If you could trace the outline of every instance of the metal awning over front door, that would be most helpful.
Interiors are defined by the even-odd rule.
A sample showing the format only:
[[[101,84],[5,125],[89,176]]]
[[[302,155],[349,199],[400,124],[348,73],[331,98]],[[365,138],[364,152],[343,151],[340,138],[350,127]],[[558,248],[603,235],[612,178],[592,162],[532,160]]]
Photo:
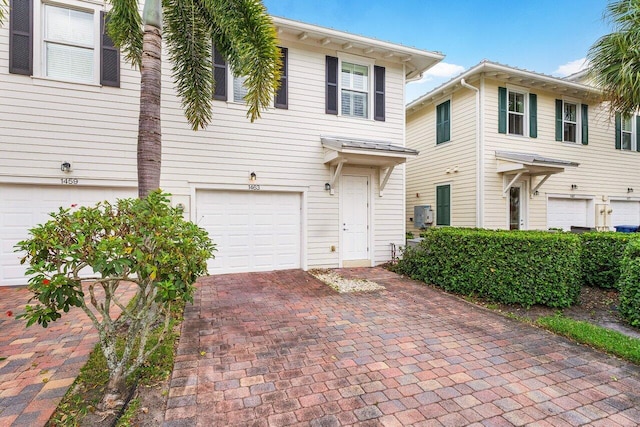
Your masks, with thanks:
[[[381,196],[395,166],[406,162],[408,158],[417,157],[419,151],[386,142],[340,137],[323,136],[321,139],[322,145],[325,149],[324,163],[331,167],[331,175],[330,184],[332,188],[336,180],[340,175],[344,165],[361,165],[378,167],[380,180],[379,189]]]
[[[502,194],[506,195],[511,187],[523,177],[529,177],[530,181],[530,194],[533,195],[551,175],[564,172],[566,167],[578,167],[579,163],[566,160],[555,159],[542,156],[536,154],[500,151],[496,151],[495,156],[498,161],[497,172],[503,174],[505,183]],[[539,178],[535,185],[533,181],[537,176]]]

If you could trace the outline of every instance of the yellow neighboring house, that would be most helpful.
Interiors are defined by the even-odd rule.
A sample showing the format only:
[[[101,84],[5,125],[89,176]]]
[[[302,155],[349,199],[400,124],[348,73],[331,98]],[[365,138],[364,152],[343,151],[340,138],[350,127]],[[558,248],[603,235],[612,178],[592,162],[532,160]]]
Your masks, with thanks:
[[[454,79],[406,105],[407,147],[420,151],[420,156],[407,161],[407,230],[417,232],[421,227],[442,226],[477,227],[495,229],[584,229],[611,230],[620,225],[640,226],[640,117],[613,116],[602,101],[598,89],[583,82],[584,73],[563,79],[484,61]]]

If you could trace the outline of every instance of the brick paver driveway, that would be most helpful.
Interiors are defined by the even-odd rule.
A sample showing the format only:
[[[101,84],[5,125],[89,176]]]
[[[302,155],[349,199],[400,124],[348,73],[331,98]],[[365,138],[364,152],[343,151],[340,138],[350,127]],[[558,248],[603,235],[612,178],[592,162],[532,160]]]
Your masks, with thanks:
[[[89,318],[78,308],[73,308],[60,319],[52,323],[45,329],[38,325],[25,328],[26,321],[16,319],[16,315],[23,312],[32,294],[24,287],[0,287],[0,427],[39,427],[45,425],[86,361],[98,340],[98,335]],[[127,303],[135,293],[136,287],[132,284],[123,284],[121,301]],[[114,316],[120,311],[116,307],[112,312]]]
[[[518,322],[501,316],[379,268],[342,270],[342,274],[368,278],[386,286],[386,290],[374,293],[339,295],[303,271],[231,275],[205,278],[200,282],[194,305],[187,307],[165,418],[165,426],[290,425],[332,426],[347,425],[426,425],[462,426],[471,425],[601,426],[640,425],[640,368]]]

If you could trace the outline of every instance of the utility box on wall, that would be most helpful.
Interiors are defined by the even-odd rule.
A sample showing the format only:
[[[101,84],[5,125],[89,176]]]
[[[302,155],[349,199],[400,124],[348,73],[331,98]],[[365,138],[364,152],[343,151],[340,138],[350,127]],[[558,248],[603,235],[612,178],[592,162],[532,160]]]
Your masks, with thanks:
[[[414,206],[414,226],[417,228],[424,229],[433,224],[433,212],[430,205],[421,205],[417,206]]]

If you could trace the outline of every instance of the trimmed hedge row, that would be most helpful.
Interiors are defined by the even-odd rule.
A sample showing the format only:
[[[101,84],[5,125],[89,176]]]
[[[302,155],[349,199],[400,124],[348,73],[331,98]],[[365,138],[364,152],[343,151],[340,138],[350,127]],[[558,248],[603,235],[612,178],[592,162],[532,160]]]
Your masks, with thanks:
[[[625,250],[622,262],[622,272],[618,284],[620,290],[619,297],[619,305],[618,310],[622,317],[633,326],[640,327],[640,240],[634,239],[629,242]]]
[[[459,294],[478,296],[502,303],[529,306],[540,304],[552,307],[567,307],[577,302],[580,290],[580,239],[574,234],[525,231],[516,232],[477,229],[439,228],[430,230],[423,235],[424,239],[417,248],[408,248],[396,268],[397,272]]]
[[[579,234],[581,241],[581,266],[582,284],[592,286],[608,289],[615,288],[621,273],[621,264],[624,253],[628,243],[633,238],[633,234],[610,232],[588,232],[590,233]]]

